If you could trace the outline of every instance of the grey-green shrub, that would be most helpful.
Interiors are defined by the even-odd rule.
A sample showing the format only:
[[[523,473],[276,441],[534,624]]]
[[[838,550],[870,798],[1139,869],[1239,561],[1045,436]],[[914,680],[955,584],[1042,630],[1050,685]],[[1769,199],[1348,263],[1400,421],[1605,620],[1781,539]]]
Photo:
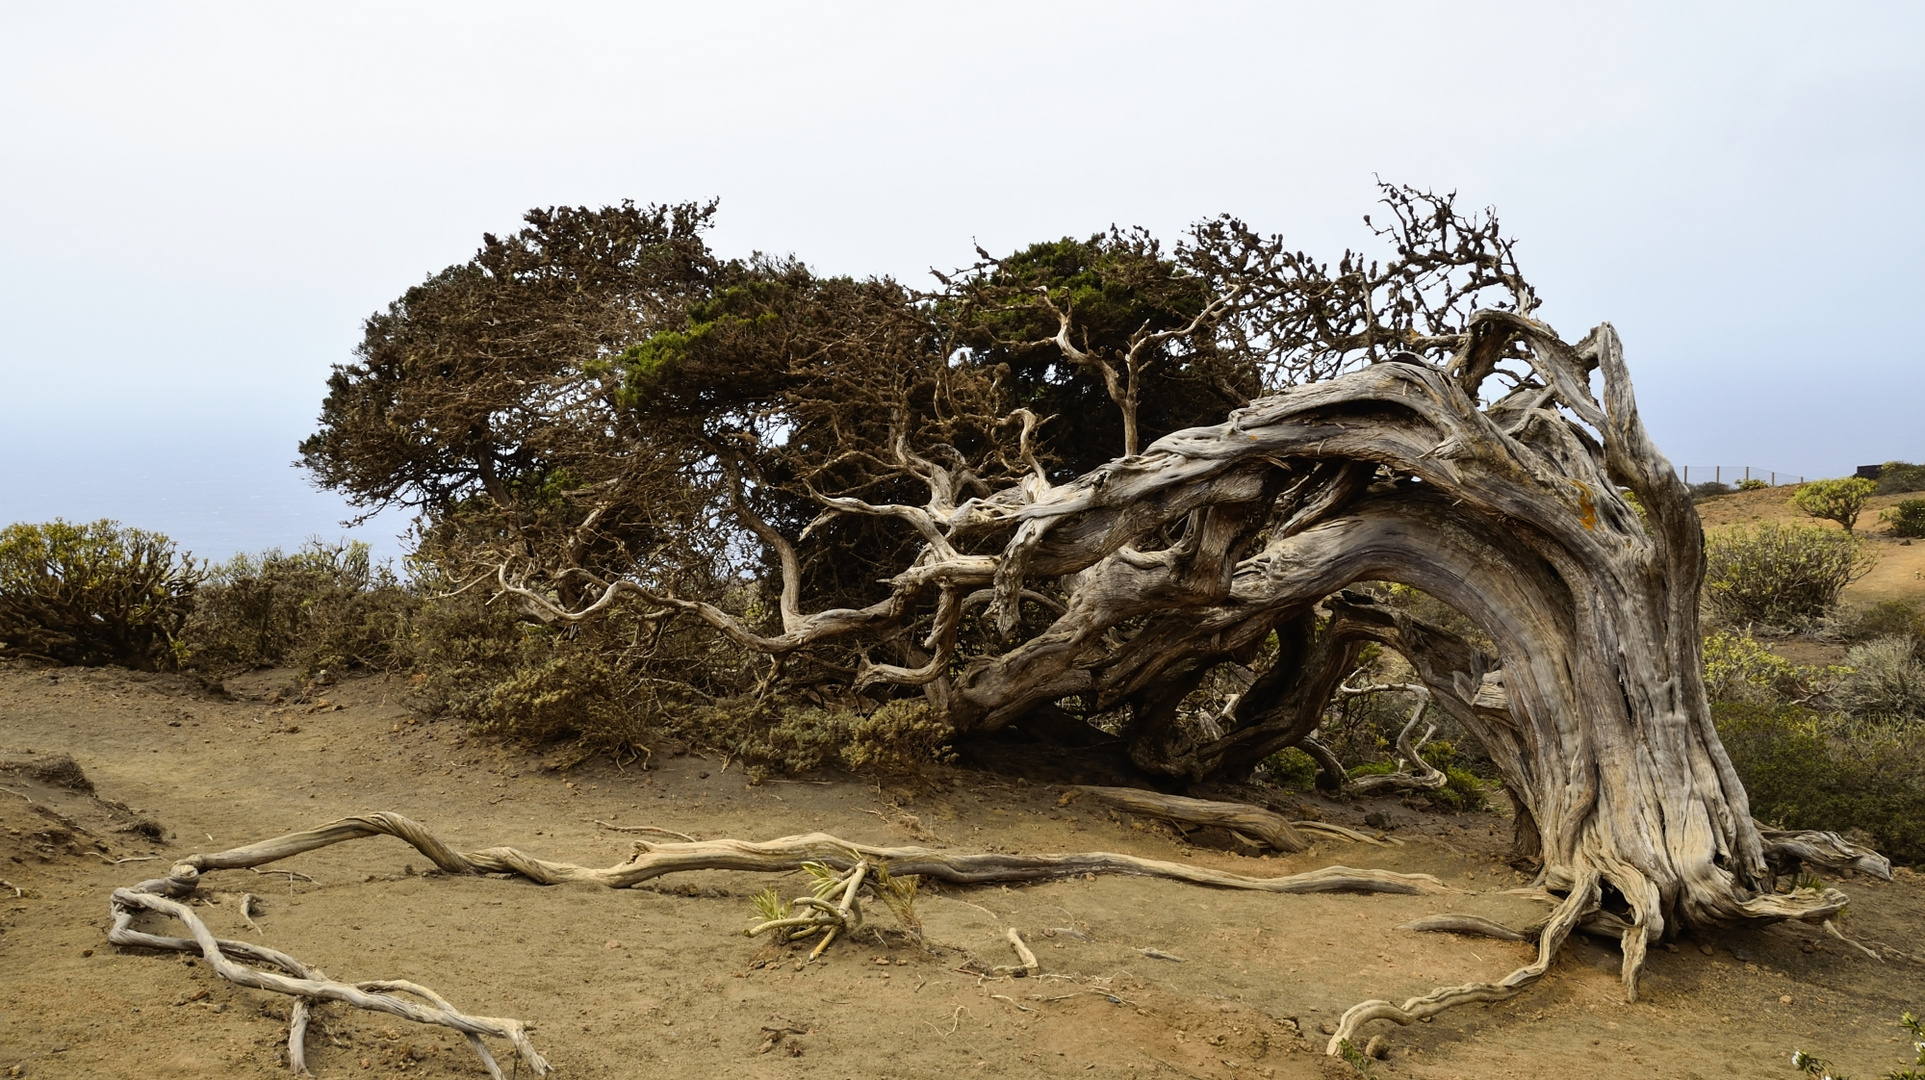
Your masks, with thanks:
[[[77,665],[115,664],[144,669],[176,667],[182,657],[178,637],[194,606],[194,594],[201,573],[190,557],[178,553],[169,537],[104,519],[83,525],[58,520],[42,524],[17,523],[0,530],[0,656],[30,657]]]
[[[1876,849],[1895,859],[1910,862],[1925,857],[1925,734],[1909,727],[1852,731],[1804,707],[1724,702],[1713,705],[1713,715],[1722,741],[1747,792],[1754,816],[1770,825],[1796,829],[1820,829],[1864,833]]]
[[[1880,638],[1852,647],[1847,654],[1846,665],[1852,672],[1842,679],[1835,694],[1840,704],[1856,717],[1908,720],[1925,719],[1925,663],[1918,658],[1915,638],[1894,635]]]
[[[1842,588],[1868,571],[1872,561],[1862,542],[1851,534],[1816,528],[1766,523],[1756,527],[1732,529],[1706,536],[1707,565],[1702,600],[1713,620],[1728,626],[1791,630],[1808,629],[1834,616]]]
[[[1912,639],[1916,647],[1925,647],[1925,610],[1915,601],[1899,599],[1878,601],[1857,614],[1851,621],[1848,634],[1853,641],[1867,641],[1882,637],[1897,636]]]
[[[391,666],[418,602],[386,568],[372,564],[368,545],[360,542],[325,543],[316,539],[289,554],[273,548],[258,555],[240,554],[210,569],[183,635],[190,664],[213,675],[285,663],[307,672]]]

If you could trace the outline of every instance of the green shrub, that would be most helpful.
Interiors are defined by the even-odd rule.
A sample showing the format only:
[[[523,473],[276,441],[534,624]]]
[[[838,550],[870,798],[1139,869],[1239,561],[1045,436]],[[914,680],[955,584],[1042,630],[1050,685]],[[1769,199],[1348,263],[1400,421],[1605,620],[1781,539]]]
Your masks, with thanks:
[[[47,524],[14,524],[0,531],[0,655],[31,657],[78,665],[116,664],[145,669],[176,667],[182,656],[177,637],[191,612],[200,572],[189,556],[179,556],[167,536],[102,520],[78,526],[58,519]]]
[[[1925,610],[1916,602],[1908,600],[1885,600],[1874,604],[1858,614],[1851,622],[1848,635],[1855,641],[1865,641],[1882,637],[1898,636],[1913,639],[1915,646],[1925,646]]]
[[[1487,809],[1488,805],[1488,789],[1485,783],[1466,769],[1454,765],[1444,769],[1448,780],[1443,787],[1426,792],[1426,797],[1435,805],[1450,812],[1462,812]]]
[[[1767,704],[1791,701],[1808,701],[1829,692],[1851,673],[1848,667],[1799,665],[1771,651],[1767,646],[1748,635],[1719,631],[1707,637],[1701,646],[1707,697],[1713,701],[1742,701]]]
[[[1880,520],[1888,524],[1892,533],[1898,537],[1914,538],[1925,537],[1925,499],[1902,500],[1894,507],[1881,512]]]
[[[955,760],[950,744],[955,734],[953,727],[923,699],[905,699],[886,703],[865,717],[859,715],[847,723],[848,744],[841,748],[839,756],[846,767],[857,772],[890,773],[915,772],[932,763],[947,763]]]
[[[828,709],[812,706],[780,708],[766,704],[747,708],[707,710],[697,723],[749,764],[750,779],[757,781],[775,771],[802,772],[832,765],[874,774],[914,773],[930,765],[952,762],[954,729],[922,698],[889,701],[867,714],[841,709]]]
[[[1852,532],[1865,503],[1878,488],[1874,481],[1857,477],[1814,481],[1800,486],[1789,499],[1793,506],[1812,517],[1833,521],[1841,525],[1848,534]]]
[[[1763,490],[1770,486],[1764,479],[1751,478],[1747,478],[1740,481],[1736,486],[1738,491],[1744,491]]]
[[[1765,523],[1753,529],[1733,529],[1711,534],[1706,539],[1706,572],[1702,598],[1713,619],[1729,626],[1748,626],[1784,630],[1807,629],[1833,616],[1843,586],[1869,572],[1872,560],[1861,541],[1852,535],[1815,528]]]
[[[1925,491],[1925,466],[1896,461],[1886,463],[1881,467],[1879,477],[1876,483],[1876,494],[1885,495]]]
[[[1314,786],[1318,770],[1317,762],[1306,752],[1296,747],[1287,747],[1271,755],[1263,761],[1262,766],[1267,770],[1269,781],[1276,786],[1290,790],[1307,791]]]
[[[316,539],[291,554],[273,548],[257,556],[241,554],[211,569],[183,635],[193,666],[215,673],[284,664],[300,667],[306,674],[362,667],[384,668],[392,665],[418,600],[399,585],[389,570],[372,565],[368,545],[360,542],[325,543]]]
[[[647,750],[644,725],[624,707],[616,674],[592,649],[562,648],[540,662],[516,667],[468,706],[477,731],[537,744],[575,738],[595,749],[624,749]]]
[[[584,752],[607,751],[618,756],[677,751],[685,745],[665,730],[665,717],[680,714],[686,725],[701,715],[678,684],[667,686],[652,678],[648,662],[626,647],[639,631],[631,611],[619,610],[592,626],[573,629],[524,621],[504,602],[490,602],[489,594],[477,589],[453,595],[428,595],[410,615],[408,636],[398,646],[395,663],[411,669],[409,702],[423,711],[460,718],[480,732],[531,746],[573,740]]]
[[[1730,494],[1733,490],[1730,485],[1716,481],[1710,481],[1690,485],[1688,490],[1693,500],[1702,500]]]
[[[1796,829],[1856,830],[1868,835],[1874,847],[1895,859],[1910,862],[1925,857],[1925,735],[1902,729],[1875,729],[1845,726],[1803,707],[1721,702],[1712,707],[1719,734],[1748,793],[1753,815],[1768,824]]]
[[[1454,813],[1488,808],[1487,784],[1467,769],[1454,765],[1458,751],[1453,743],[1441,739],[1424,745],[1419,752],[1431,766],[1446,773],[1446,783],[1442,787],[1419,792],[1435,809]],[[1365,764],[1348,770],[1350,778],[1390,774],[1396,771],[1398,763],[1394,759]]]

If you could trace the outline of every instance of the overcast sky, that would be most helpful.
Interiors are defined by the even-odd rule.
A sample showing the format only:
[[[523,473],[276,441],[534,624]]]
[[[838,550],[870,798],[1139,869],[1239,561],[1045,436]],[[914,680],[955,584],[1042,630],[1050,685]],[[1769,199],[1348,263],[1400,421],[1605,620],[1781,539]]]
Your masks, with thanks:
[[[875,4],[328,4],[0,3],[0,522],[108,516],[167,531],[202,556],[341,535],[345,507],[289,466],[316,416],[329,365],[347,361],[366,316],[534,206],[721,198],[719,250],[794,253],[824,271],[909,278],[1037,240],[1141,223],[1171,237],[1190,221],[1227,210],[1318,253],[1364,243],[1376,175],[1497,207],[1547,305],[1541,314],[1571,339],[1607,319],[1622,333],[1647,419],[1672,461],[1834,476],[1862,463],[1925,459],[1925,358],[1909,321],[1922,293],[1925,5],[1911,4]],[[391,554],[400,520],[357,531]]]

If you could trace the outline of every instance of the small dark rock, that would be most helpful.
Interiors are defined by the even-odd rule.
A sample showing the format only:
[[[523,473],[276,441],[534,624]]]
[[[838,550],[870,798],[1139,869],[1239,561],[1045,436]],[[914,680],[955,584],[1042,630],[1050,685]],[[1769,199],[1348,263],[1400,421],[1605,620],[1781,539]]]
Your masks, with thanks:
[[[1365,815],[1364,820],[1366,825],[1373,828],[1387,830],[1395,827],[1393,819],[1388,813],[1381,811],[1373,811]]]

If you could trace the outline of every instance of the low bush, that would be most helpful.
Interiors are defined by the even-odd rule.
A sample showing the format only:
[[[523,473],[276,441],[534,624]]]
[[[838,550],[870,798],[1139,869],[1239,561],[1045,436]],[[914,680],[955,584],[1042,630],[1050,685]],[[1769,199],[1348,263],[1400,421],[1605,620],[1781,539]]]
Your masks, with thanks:
[[[1740,481],[1736,486],[1738,491],[1745,491],[1764,490],[1770,486],[1764,479],[1747,478]]]
[[[646,725],[624,703],[617,674],[594,650],[564,645],[538,661],[516,666],[466,704],[475,730],[536,744],[576,739],[595,749],[647,749]]]
[[[823,767],[839,767],[870,774],[916,773],[929,765],[954,761],[950,742],[956,733],[922,698],[890,701],[866,714],[850,710],[801,707],[778,711],[767,707],[726,718],[708,717],[704,726],[717,731],[733,727],[735,734],[728,747],[746,762],[752,783],[776,771],[801,772]]]
[[[1857,477],[1842,478],[1814,481],[1800,486],[1790,498],[1791,504],[1809,516],[1838,523],[1848,533],[1852,532],[1866,502],[1878,488],[1874,481]]]
[[[1859,613],[1851,621],[1848,632],[1853,641],[1867,641],[1878,638],[1896,636],[1912,639],[1916,647],[1925,647],[1925,611],[1917,602],[1908,600],[1885,600],[1874,604]]]
[[[178,635],[191,614],[200,573],[190,556],[180,555],[166,536],[104,520],[79,525],[57,520],[43,524],[18,523],[0,530],[0,655],[38,658],[61,663],[93,666],[115,664],[148,670],[178,666],[183,654]]]
[[[390,667],[404,649],[410,618],[419,601],[384,567],[372,565],[368,544],[357,542],[326,543],[314,539],[291,554],[273,548],[257,556],[242,554],[212,568],[198,593],[194,614],[182,632],[190,664],[213,675],[287,663],[312,676],[322,670]]]
[[[895,773],[914,772],[929,764],[953,762],[955,756],[950,745],[956,731],[923,698],[889,701],[867,715],[859,715],[848,724],[849,743],[838,751],[842,764],[853,771],[872,773]]]
[[[1749,796],[1752,814],[1769,825],[1797,829],[1821,829],[1864,834],[1873,846],[1894,859],[1910,862],[1925,858],[1925,735],[1908,728],[1849,726],[1803,707],[1726,701],[1713,705],[1713,716],[1726,749]]]
[[[1264,760],[1261,767],[1270,783],[1287,790],[1308,791],[1314,787],[1318,769],[1316,761],[1307,752],[1295,747],[1288,747],[1274,753]]]
[[[1456,764],[1456,749],[1453,743],[1439,740],[1427,744],[1418,751],[1428,763],[1445,773],[1446,783],[1442,787],[1416,793],[1424,797],[1433,809],[1451,813],[1487,809],[1489,782],[1482,780],[1469,770]],[[1371,763],[1347,770],[1351,778],[1377,775],[1387,775],[1396,771],[1398,762],[1391,760]]]
[[[1925,537],[1925,499],[1902,500],[1895,506],[1880,513],[1880,520],[1888,525],[1890,532],[1894,535],[1907,538]]]
[[[1799,665],[1773,652],[1764,644],[1746,634],[1718,630],[1704,640],[1702,650],[1705,687],[1709,700],[1760,703],[1804,703],[1826,695],[1852,674],[1849,667]]]
[[[1702,599],[1712,620],[1725,626],[1783,630],[1809,629],[1833,617],[1842,588],[1869,571],[1873,558],[1853,535],[1816,528],[1766,523],[1751,529],[1729,529],[1706,537],[1707,564]]]
[[[1876,639],[1852,647],[1847,654],[1849,673],[1839,683],[1836,696],[1839,703],[1856,718],[1910,721],[1925,719],[1925,663],[1918,658],[1917,638],[1895,635]]]
[[[1879,477],[1876,483],[1876,495],[1900,494],[1925,491],[1925,465],[1894,461],[1886,463],[1881,467]]]
[[[1734,490],[1730,485],[1716,481],[1711,481],[1689,485],[1688,490],[1693,500],[1702,500],[1729,494]]]

